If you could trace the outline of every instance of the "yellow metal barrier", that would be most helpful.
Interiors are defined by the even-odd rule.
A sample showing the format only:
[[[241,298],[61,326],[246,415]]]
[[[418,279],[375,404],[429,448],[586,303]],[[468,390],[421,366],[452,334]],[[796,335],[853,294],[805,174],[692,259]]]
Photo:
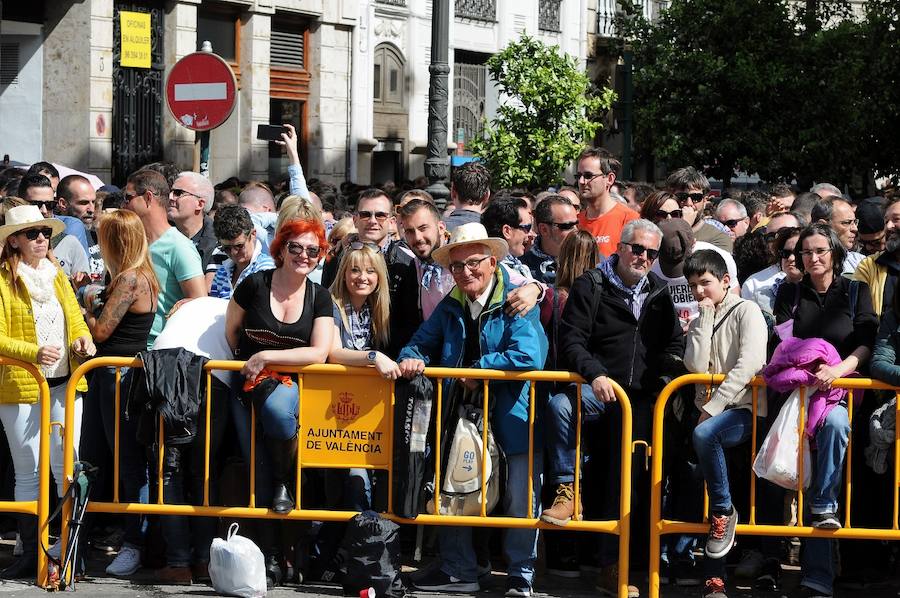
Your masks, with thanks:
[[[49,516],[50,451],[51,424],[50,419],[50,391],[46,380],[36,365],[0,356],[0,366],[23,368],[37,381],[39,388],[38,404],[40,408],[40,435],[38,459],[38,473],[39,477],[38,498],[32,501],[0,501],[0,512],[15,513],[33,515],[37,516],[38,534],[38,559],[37,582],[40,587],[49,587],[48,558],[42,547],[49,547],[49,532],[46,522]]]
[[[485,479],[482,475],[482,503],[480,516],[452,516],[437,514],[421,514],[412,520],[393,515],[393,429],[394,383],[380,377],[374,369],[327,364],[306,366],[270,366],[280,372],[297,374],[301,434],[310,435],[310,419],[332,417],[334,422],[347,415],[340,425],[349,428],[360,422],[369,426],[381,425],[385,450],[364,452],[356,461],[343,460],[303,441],[303,437],[298,438],[296,504],[301,505],[300,469],[307,468],[343,468],[357,467],[388,470],[388,518],[401,523],[504,528],[559,529],[563,528],[529,517],[495,517],[486,515]],[[159,490],[157,504],[123,503],[119,501],[119,420],[116,416],[113,502],[89,502],[87,510],[93,512],[330,521],[346,521],[357,512],[296,508],[285,515],[255,505],[256,410],[251,409],[250,499],[247,507],[209,506],[209,433],[204,437],[204,505],[171,505],[162,503],[164,434],[160,425],[159,460],[156,464]],[[529,435],[529,480],[533,479],[535,404],[534,382],[582,382],[581,377],[565,372],[532,371],[528,372],[432,367],[425,370],[425,375],[436,380],[436,430],[440,430],[444,379],[464,378],[484,380],[484,410],[488,411],[489,381],[530,381]],[[631,486],[624,481],[621,486],[619,519],[607,521],[578,521],[578,500],[574,519],[564,529],[617,534],[619,538],[619,598],[627,598],[631,504]],[[627,396],[619,385],[612,381],[622,411],[621,474],[623,481],[631,479],[632,453],[632,409]],[[142,367],[141,360],[106,357],[93,359],[81,365],[71,376],[74,382],[94,368],[116,367],[115,409],[120,412],[119,372],[121,367]],[[75,387],[73,382],[67,390],[64,463],[66,489],[72,482],[74,463],[72,424]],[[210,376],[213,370],[239,371],[244,363],[236,361],[209,361],[206,365],[206,431],[210,430],[210,414],[213,401]],[[581,387],[577,383],[578,393],[576,427],[575,495],[579,497],[582,428]],[[438,457],[435,469],[435,506],[440,505],[440,461]],[[62,536],[65,540],[72,507],[67,504],[64,511]],[[533,484],[528,483],[529,512],[533,512],[534,501]],[[354,382],[363,385],[361,395],[347,390]],[[435,456],[441,455],[439,432],[435,440]],[[485,472],[488,451],[483,449],[481,470]],[[487,446],[488,424],[485,424],[483,446]]]
[[[802,537],[807,538],[900,540],[900,461],[900,424],[895,429],[893,503],[893,528],[855,528],[851,526],[852,434],[847,447],[844,481],[846,500],[843,528],[835,530],[817,529],[803,524],[803,494],[801,486],[804,477],[802,456],[798,454],[798,501],[797,526],[756,524],[756,476],[750,471],[750,502],[749,523],[736,525],[736,534],[741,535]],[[660,558],[661,536],[665,534],[707,534],[709,530],[707,496],[704,501],[704,524],[662,519],[661,506],[662,501],[663,429],[666,406],[672,394],[684,386],[695,385],[710,386],[720,384],[726,376],[720,374],[688,374],[675,379],[662,390],[654,406],[652,445],[650,539],[649,579],[650,598],[658,598],[660,594]],[[889,390],[898,395],[897,417],[900,423],[900,389],[875,380],[862,378],[836,379],[833,386],[849,390],[848,417],[852,427],[854,391],[875,390]],[[761,377],[755,377],[748,386],[752,387],[752,407],[751,464],[756,457],[758,392],[767,385]],[[800,414],[797,431],[805,435],[805,391],[801,389]]]

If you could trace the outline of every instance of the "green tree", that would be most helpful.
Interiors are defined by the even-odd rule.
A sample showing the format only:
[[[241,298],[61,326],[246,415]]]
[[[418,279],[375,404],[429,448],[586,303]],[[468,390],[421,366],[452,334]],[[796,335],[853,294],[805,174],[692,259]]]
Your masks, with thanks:
[[[502,187],[524,186],[530,188],[548,185],[559,181],[561,171],[575,159],[587,140],[592,138],[601,125],[599,120],[615,99],[615,95],[610,89],[594,90],[574,57],[561,53],[557,46],[550,46],[524,35],[518,42],[511,43],[501,52],[491,57],[487,63],[488,69],[501,94],[501,102],[495,118],[485,125],[484,135],[472,141],[472,152],[485,161],[493,175],[495,186]]]

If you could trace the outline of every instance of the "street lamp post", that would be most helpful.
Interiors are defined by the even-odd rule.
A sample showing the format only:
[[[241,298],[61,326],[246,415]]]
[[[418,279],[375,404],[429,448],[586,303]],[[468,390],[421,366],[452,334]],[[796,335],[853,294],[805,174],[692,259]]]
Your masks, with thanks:
[[[450,71],[448,61],[449,37],[449,0],[433,0],[432,15],[431,60],[429,68],[430,77],[427,157],[424,166],[430,184],[427,190],[441,207],[445,205],[450,193],[445,181],[449,173],[447,147],[448,119],[448,76]]]

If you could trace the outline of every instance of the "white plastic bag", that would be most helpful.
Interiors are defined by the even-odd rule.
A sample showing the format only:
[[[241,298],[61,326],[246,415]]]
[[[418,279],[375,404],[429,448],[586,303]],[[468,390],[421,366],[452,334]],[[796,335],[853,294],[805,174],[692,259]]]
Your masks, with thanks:
[[[265,596],[267,592],[264,558],[262,553],[252,540],[236,534],[239,525],[234,522],[229,528],[227,540],[216,538],[212,541],[210,552],[209,574],[214,588],[220,594],[245,598],[260,598]]]
[[[793,391],[784,404],[763,443],[753,464],[753,469],[757,476],[768,480],[787,489],[797,490],[798,474],[798,454],[800,443],[800,435],[798,430],[800,407],[800,389]],[[811,479],[811,464],[809,440],[803,433],[803,487],[808,489]],[[808,397],[815,389],[807,386],[805,394],[805,402],[808,406]]]

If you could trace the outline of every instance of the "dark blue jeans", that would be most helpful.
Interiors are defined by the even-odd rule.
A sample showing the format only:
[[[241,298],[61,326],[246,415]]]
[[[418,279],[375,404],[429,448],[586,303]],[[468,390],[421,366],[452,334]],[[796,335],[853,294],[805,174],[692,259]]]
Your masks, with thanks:
[[[726,410],[698,424],[694,430],[693,441],[700,467],[707,485],[711,512],[727,512],[733,507],[730,491],[724,449],[733,447],[748,441],[751,436],[753,415],[750,409],[735,408]]]
[[[573,383],[565,391],[551,397],[545,410],[546,442],[548,454],[548,465],[547,482],[552,486],[574,482],[576,450],[576,427],[574,421],[577,410],[577,388]],[[582,421],[587,422],[597,420],[605,411],[606,405],[595,398],[594,394],[589,384],[582,384]]]

